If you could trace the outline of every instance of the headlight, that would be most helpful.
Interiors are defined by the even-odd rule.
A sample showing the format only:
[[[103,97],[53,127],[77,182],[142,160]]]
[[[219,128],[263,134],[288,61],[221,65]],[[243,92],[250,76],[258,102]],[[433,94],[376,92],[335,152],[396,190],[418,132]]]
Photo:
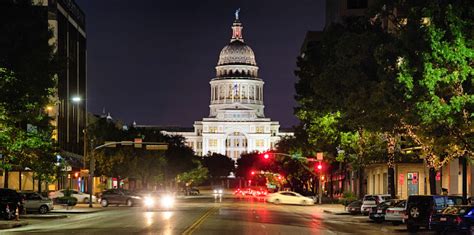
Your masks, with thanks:
[[[167,195],[162,197],[161,198],[161,206],[164,208],[169,208],[173,207],[175,201],[173,197],[169,195]]]
[[[153,198],[149,197],[145,197],[144,202],[145,206],[148,207],[153,207],[155,202]]]
[[[215,195],[216,194],[219,192],[216,190],[213,191]]]
[[[220,188],[218,191],[219,194],[222,194],[223,192],[222,188],[221,190]]]

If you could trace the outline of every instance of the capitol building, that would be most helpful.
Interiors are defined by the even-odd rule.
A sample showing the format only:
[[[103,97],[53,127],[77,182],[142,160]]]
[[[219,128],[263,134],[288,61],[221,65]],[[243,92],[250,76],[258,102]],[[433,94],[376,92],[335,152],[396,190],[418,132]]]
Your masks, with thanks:
[[[202,156],[211,153],[219,153],[236,160],[244,153],[256,151],[262,152],[273,148],[282,136],[294,134],[289,132],[285,133],[279,131],[280,127],[279,122],[266,118],[264,112],[264,82],[258,75],[259,70],[253,50],[244,42],[242,31],[243,27],[237,12],[232,27],[232,37],[229,44],[222,48],[216,68],[216,76],[210,80],[210,105],[209,117],[204,118],[200,121],[194,121],[194,131],[187,132],[173,131],[162,131],[169,135],[180,135],[186,138],[186,144],[192,148],[196,154]]]

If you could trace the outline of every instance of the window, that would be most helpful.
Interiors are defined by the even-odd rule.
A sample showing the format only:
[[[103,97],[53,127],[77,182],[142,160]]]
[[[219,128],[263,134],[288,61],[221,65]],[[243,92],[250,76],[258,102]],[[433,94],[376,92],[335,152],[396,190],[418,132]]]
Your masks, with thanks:
[[[264,147],[264,140],[260,139],[258,140],[256,140],[256,147]]]
[[[264,127],[262,126],[257,126],[256,129],[256,133],[264,133]]]
[[[350,9],[360,9],[367,8],[368,6],[368,0],[347,0],[347,8]]]
[[[209,142],[209,147],[216,147],[217,145],[217,139],[210,139]]]
[[[199,141],[197,143],[197,149],[202,149],[202,143],[203,142]]]
[[[209,132],[212,133],[217,133],[217,127],[209,127]]]

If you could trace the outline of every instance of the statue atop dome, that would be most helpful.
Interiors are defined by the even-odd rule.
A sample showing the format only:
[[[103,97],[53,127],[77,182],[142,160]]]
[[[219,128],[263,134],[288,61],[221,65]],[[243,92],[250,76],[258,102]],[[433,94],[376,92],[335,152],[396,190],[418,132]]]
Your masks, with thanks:
[[[239,18],[240,8],[238,8],[235,12],[235,19],[238,20],[239,20]]]

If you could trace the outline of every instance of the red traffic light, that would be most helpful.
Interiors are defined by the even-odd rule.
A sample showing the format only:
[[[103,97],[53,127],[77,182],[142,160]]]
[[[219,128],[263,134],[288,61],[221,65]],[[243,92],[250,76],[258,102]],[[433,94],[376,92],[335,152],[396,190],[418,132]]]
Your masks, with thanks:
[[[317,166],[317,168],[320,172],[322,170],[322,166],[320,162]]]
[[[251,171],[251,175],[255,175],[255,171]]]
[[[265,153],[264,155],[264,159],[269,159],[269,157],[270,157],[268,153]]]

